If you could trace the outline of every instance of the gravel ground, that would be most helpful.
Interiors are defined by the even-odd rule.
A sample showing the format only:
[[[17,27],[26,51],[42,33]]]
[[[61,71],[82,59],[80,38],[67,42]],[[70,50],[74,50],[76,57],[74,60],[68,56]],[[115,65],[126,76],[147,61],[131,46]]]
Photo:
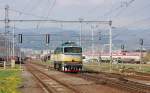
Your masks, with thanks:
[[[40,86],[37,82],[36,80],[32,75],[32,74],[25,69],[24,70],[22,73],[23,82],[19,89],[21,92],[22,93],[45,93],[45,92]]]
[[[92,81],[88,81],[84,79],[79,77],[75,77],[68,74],[52,70],[49,71],[45,69],[40,69],[42,70],[48,74],[49,75],[57,79],[57,80],[73,86],[75,88],[79,90],[80,91],[82,92],[80,93],[131,93],[120,89],[118,89],[111,87],[103,85],[97,84],[96,83]]]

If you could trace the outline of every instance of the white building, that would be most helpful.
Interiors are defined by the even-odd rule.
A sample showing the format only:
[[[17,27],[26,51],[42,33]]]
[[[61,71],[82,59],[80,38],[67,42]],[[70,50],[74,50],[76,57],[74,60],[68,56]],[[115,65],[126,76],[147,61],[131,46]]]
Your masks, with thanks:
[[[112,52],[112,58],[115,59],[119,58],[120,59],[125,59],[123,60],[127,59],[137,61],[141,60],[140,59],[140,52],[122,52],[118,51],[116,52]],[[89,51],[87,51],[83,53],[84,56],[89,59],[96,59],[101,58],[103,60],[109,60],[110,58],[110,56],[108,52],[99,52],[93,51],[95,52]]]

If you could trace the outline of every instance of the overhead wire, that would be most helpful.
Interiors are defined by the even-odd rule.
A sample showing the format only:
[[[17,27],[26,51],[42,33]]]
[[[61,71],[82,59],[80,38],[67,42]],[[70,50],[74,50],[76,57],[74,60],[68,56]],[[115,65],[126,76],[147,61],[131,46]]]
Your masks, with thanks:
[[[40,7],[41,1],[42,0],[37,0],[36,4],[34,5],[32,5],[31,9],[30,7],[30,12],[31,12],[39,7]]]
[[[37,18],[46,19],[47,19],[48,14],[45,18],[45,16],[39,16],[31,13],[20,11],[22,10],[11,9],[9,8],[10,11],[18,13],[21,15],[23,14],[24,15],[32,16]],[[54,4],[53,4],[51,8],[54,7]],[[4,10],[4,8],[0,8],[2,10]],[[49,1],[50,0],[48,0],[48,1]],[[56,3],[56,0],[55,1]],[[25,9],[25,8],[24,7],[24,9]],[[50,10],[51,10],[51,9],[50,8]]]
[[[121,10],[113,17],[116,17],[120,15],[120,14],[124,12],[122,9],[124,8],[125,9],[129,7],[135,0],[131,0],[129,1],[123,2],[117,7],[113,9],[112,9],[106,13],[102,16],[100,17],[104,17],[110,15],[119,10]],[[116,35],[111,38],[114,38],[120,35],[121,33],[122,32],[119,33]],[[112,19],[111,15],[109,20],[113,20]]]
[[[26,15],[35,17],[43,19],[46,18],[44,16],[40,16],[33,14],[25,12],[19,11],[21,10],[9,9],[10,10],[14,12],[18,12],[17,13]]]
[[[122,14],[125,10],[126,9],[135,1],[137,0],[129,0],[131,1],[122,2],[120,6],[116,8],[116,12],[117,10],[121,10],[119,12],[112,17],[111,18],[112,20],[115,16],[115,18]],[[123,9],[124,9],[124,10],[123,11]]]
[[[130,26],[134,24],[139,24],[141,22],[145,21],[150,20],[150,17],[146,18],[138,20],[135,21],[125,25],[124,26],[120,26],[120,27],[124,27],[124,28],[128,26]]]
[[[121,26],[119,24],[119,27],[125,27],[130,26],[134,24],[140,24],[138,23],[146,21],[150,19],[150,17],[142,19],[139,20],[135,20],[134,22],[131,22],[125,25]],[[138,12],[139,14],[139,11],[144,10],[146,8],[150,7],[150,4],[147,5],[142,8],[137,10],[138,11],[132,12],[132,14],[136,14]]]
[[[135,0],[129,0],[131,1],[127,1],[123,3],[120,4],[122,5],[120,5],[114,9],[112,9],[108,12],[103,15],[106,16],[107,16],[113,13],[115,12],[113,11],[117,12],[116,11],[120,10],[115,16],[113,16],[113,19],[115,17],[119,17],[118,16],[125,11],[122,10],[124,8],[125,9],[129,7]],[[113,39],[120,35],[122,32],[119,33],[112,37]],[[110,20],[112,20],[112,17],[111,18],[110,16]]]
[[[126,28],[128,26],[135,24],[137,24],[146,20],[150,19],[150,17],[146,18],[140,20],[137,20],[128,24],[127,24],[123,26],[120,26],[119,24],[118,28]],[[131,5],[135,0],[130,0],[132,1],[127,2],[126,6],[127,6],[125,9]],[[119,13],[114,16],[115,17],[117,17],[123,12],[125,11],[119,11],[121,12],[117,12]],[[144,9],[145,8],[149,7],[149,5],[145,6],[141,9],[140,10]],[[139,10],[138,9],[138,11],[139,11]],[[136,10],[136,12],[137,12],[137,11]],[[132,13],[133,13],[133,12],[132,11]]]
[[[48,12],[46,17],[47,19],[50,14],[56,3],[56,0],[54,0],[52,4],[48,9]],[[49,2],[51,1],[49,0],[48,0]]]
[[[121,10],[115,15],[116,16],[110,17],[110,21],[111,20],[115,17],[119,17],[118,16],[125,11],[122,10],[123,8],[126,9],[136,0],[129,0],[131,1],[122,2],[121,5],[120,5],[114,9],[111,10],[105,14],[103,15],[106,16],[111,14],[115,11]],[[116,35],[111,38],[114,38],[120,35],[122,32],[121,32]]]
[[[113,13],[115,12],[113,11],[117,11],[119,9],[121,9],[119,8],[123,6],[121,5],[120,5],[114,8],[112,7],[116,6],[117,3],[118,5],[118,2],[114,4],[109,11],[108,11],[104,14],[98,17],[105,17]],[[92,8],[92,12],[96,9],[95,7],[93,10]],[[119,4],[120,4],[121,3],[119,3]]]
[[[28,1],[23,8],[22,11],[26,11],[24,10],[27,9],[27,5],[28,7],[30,3],[31,5],[31,1],[29,0]],[[19,14],[18,18],[22,18],[20,17],[23,15]]]
[[[109,11],[105,11],[107,12],[102,15],[98,17],[105,17],[113,13],[114,13],[114,11],[118,10],[118,8],[119,10],[122,5],[116,6],[118,7],[114,7],[119,4],[118,3],[117,1],[114,5],[113,3],[112,6],[110,10]],[[93,8],[87,12],[88,15],[93,13],[99,6],[97,6]],[[120,1],[119,3],[120,5]]]
[[[53,1],[51,6],[51,1],[49,0],[47,0],[49,4],[48,9],[47,15],[46,15],[44,19],[49,19],[49,16],[56,3],[56,0]],[[37,29],[39,29],[39,27],[41,23],[42,22],[38,22],[37,25]]]
[[[107,16],[113,13],[115,12],[113,11],[117,11],[124,6],[121,5],[119,6],[114,9],[112,9],[106,13],[102,16],[100,17],[104,17],[106,16],[109,17]]]

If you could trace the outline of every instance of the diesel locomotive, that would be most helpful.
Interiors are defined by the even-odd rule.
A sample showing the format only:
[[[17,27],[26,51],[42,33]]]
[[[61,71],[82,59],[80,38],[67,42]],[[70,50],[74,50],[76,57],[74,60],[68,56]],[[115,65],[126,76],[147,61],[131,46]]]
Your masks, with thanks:
[[[60,46],[55,49],[53,54],[52,57],[54,64],[54,69],[56,69],[60,71],[69,72],[80,72],[82,69],[82,47],[77,45],[75,42],[66,42],[62,44],[60,45],[62,46]]]

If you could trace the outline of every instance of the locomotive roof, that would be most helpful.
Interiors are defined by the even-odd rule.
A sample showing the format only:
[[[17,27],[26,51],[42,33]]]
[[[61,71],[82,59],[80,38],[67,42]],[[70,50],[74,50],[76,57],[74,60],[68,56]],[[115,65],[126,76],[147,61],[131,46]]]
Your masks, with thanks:
[[[63,46],[79,46],[74,42],[66,42],[61,45]]]

